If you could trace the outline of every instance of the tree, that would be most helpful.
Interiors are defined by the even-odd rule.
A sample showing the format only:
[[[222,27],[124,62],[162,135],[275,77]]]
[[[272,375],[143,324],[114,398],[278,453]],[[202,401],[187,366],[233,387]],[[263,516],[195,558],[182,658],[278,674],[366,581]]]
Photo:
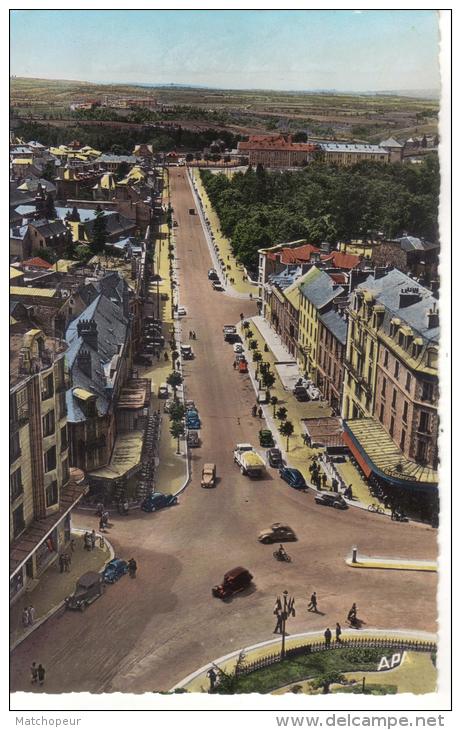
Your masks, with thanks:
[[[57,217],[57,213],[55,208],[53,196],[50,191],[46,196],[43,212],[44,216],[49,220],[55,220]]]
[[[331,670],[322,674],[310,683],[313,689],[322,689],[324,695],[329,693],[331,684],[339,684],[345,681],[345,678],[343,674],[335,670]]]
[[[182,384],[183,380],[183,376],[177,371],[172,371],[168,377],[167,378],[167,383],[173,387],[174,393],[174,398],[176,398],[176,396],[177,388]]]
[[[273,407],[273,416],[275,419],[275,409],[278,402],[278,398],[276,395],[272,395],[270,399],[270,402]]]
[[[129,164],[125,161],[121,161],[123,162],[120,162],[116,169],[115,175],[117,180],[121,180],[126,177],[130,169],[130,168]]]
[[[274,385],[275,381],[275,376],[268,368],[263,372],[262,377],[262,381],[265,388],[269,389]]]
[[[99,205],[94,220],[91,241],[90,246],[93,253],[99,253],[104,250],[107,239],[107,230],[104,213]]]
[[[50,182],[54,182],[56,175],[56,168],[55,164],[53,160],[49,160],[45,165],[42,172],[42,178]]]
[[[249,342],[249,349],[254,350],[256,350],[258,345],[258,343],[256,339],[251,339]]]
[[[289,439],[291,435],[292,435],[294,431],[294,427],[291,421],[286,421],[281,425],[280,430],[280,432],[282,435],[287,437],[287,445],[286,449],[288,453],[289,450]]]
[[[180,452],[180,439],[184,437],[185,432],[184,425],[181,421],[172,421],[170,428],[170,432],[173,437],[177,439],[177,449],[176,453],[179,454]]]
[[[80,222],[81,218],[80,219],[80,215],[76,206],[74,206],[71,212],[68,211],[65,217],[66,220],[74,222]]]
[[[185,406],[176,399],[170,406],[169,414],[170,420],[175,421],[182,421],[185,415]]]
[[[287,417],[287,410],[285,407],[281,406],[277,411],[276,416],[279,420],[284,421]]]
[[[78,260],[84,262],[88,261],[92,254],[91,248],[84,244],[82,244],[75,247],[74,253]]]

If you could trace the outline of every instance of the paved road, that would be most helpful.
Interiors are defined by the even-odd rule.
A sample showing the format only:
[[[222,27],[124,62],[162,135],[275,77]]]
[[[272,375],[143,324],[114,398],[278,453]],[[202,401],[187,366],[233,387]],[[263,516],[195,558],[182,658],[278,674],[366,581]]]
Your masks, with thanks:
[[[198,403],[203,423],[203,447],[192,454],[192,480],[177,506],[153,515],[138,514],[124,518],[115,517],[110,538],[118,554],[126,558],[135,556],[140,567],[135,581],[125,577],[82,614],[69,612],[52,618],[12,654],[11,679],[13,690],[30,690],[28,667],[33,660],[42,662],[47,670],[47,692],[98,691],[142,692],[168,689],[193,670],[234,649],[271,638],[274,625],[273,609],[275,596],[286,588],[297,597],[297,614],[288,627],[291,633],[334,626],[336,621],[342,622],[353,600],[367,626],[436,630],[436,575],[430,574],[348,569],[343,559],[355,543],[364,554],[424,558],[436,557],[436,532],[425,526],[393,523],[388,519],[351,508],[345,513],[316,505],[311,494],[298,493],[282,483],[272,469],[264,480],[253,482],[242,476],[232,462],[232,446],[240,440],[256,443],[257,423],[249,414],[254,397],[249,378],[233,371],[231,347],[223,342],[222,324],[236,322],[242,309],[246,315],[255,314],[254,304],[234,300],[212,290],[207,279],[209,254],[197,216],[187,214],[193,203],[183,169],[171,170],[172,202],[179,225],[177,235],[181,302],[188,310],[182,329],[197,331],[196,360],[185,363],[186,394]],[[294,562],[280,565],[272,557],[273,548],[257,543],[258,531],[276,521],[287,521],[300,539],[288,548]],[[227,570],[239,564],[249,568],[255,577],[255,589],[226,603],[212,597],[210,590]],[[215,490],[202,490],[198,482],[203,461],[217,462],[219,482]],[[306,613],[306,597],[314,588],[318,595],[320,615]],[[97,519],[79,514],[74,521],[91,528]]]

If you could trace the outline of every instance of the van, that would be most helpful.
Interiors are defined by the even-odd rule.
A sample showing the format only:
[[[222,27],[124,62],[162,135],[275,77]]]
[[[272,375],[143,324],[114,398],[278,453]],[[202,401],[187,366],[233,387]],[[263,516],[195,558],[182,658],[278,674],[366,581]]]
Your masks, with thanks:
[[[251,573],[246,569],[242,567],[237,567],[225,573],[222,584],[213,587],[212,592],[213,596],[225,599],[236,593],[244,590],[251,584],[253,577]]]
[[[163,383],[159,386],[158,393],[158,397],[161,398],[168,398],[169,394],[169,390],[168,385],[167,383]]]

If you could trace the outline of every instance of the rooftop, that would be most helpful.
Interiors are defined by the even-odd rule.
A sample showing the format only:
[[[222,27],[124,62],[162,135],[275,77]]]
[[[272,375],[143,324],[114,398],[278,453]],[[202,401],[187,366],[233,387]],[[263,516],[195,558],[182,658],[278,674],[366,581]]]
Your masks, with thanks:
[[[300,287],[301,294],[309,301],[313,304],[316,309],[321,309],[338,296],[344,292],[344,288],[336,284],[328,274],[318,269],[314,266],[309,273],[311,275]],[[315,274],[310,272],[318,272]]]
[[[257,135],[249,137],[248,141],[238,142],[238,151],[244,151],[256,149],[282,151],[298,151],[313,152],[316,148],[316,144],[309,143],[293,142],[291,135]]]
[[[347,337],[347,320],[339,314],[339,313],[333,308],[319,315],[319,319],[323,324],[342,345],[346,345]]]
[[[11,327],[9,340],[10,352],[9,360],[10,372],[10,387],[14,386],[31,375],[50,368],[57,357],[66,351],[67,347],[65,342],[56,338],[47,336],[40,329],[31,329],[31,323],[18,321]],[[26,348],[29,357],[24,360],[23,354]],[[30,367],[26,364],[30,362]]]
[[[320,149],[326,152],[344,152],[357,153],[380,154],[385,154],[386,150],[380,145],[368,144],[358,144],[334,142],[319,143]]]

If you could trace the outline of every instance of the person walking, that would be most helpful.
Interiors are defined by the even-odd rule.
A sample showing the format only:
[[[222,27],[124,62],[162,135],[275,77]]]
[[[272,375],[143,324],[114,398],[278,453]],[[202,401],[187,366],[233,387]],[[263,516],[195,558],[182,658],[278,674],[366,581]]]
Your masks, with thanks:
[[[311,595],[307,610],[310,612],[318,612],[317,603],[317,598],[315,590]]]
[[[23,610],[22,615],[22,624],[24,628],[27,628],[29,625],[29,614],[28,609],[26,606]]]
[[[70,570],[70,556],[66,553],[64,553],[63,556],[64,572],[69,572]]]
[[[45,678],[45,670],[41,663],[39,664],[37,669],[38,681],[40,685],[43,685]]]
[[[88,531],[86,531],[84,535],[84,549],[88,551],[91,549],[90,541],[90,537]],[[102,515],[101,514],[100,521],[100,525],[102,520]]]
[[[210,668],[207,672],[206,676],[209,680],[210,684],[209,692],[213,692],[215,688],[216,683],[217,675],[214,669]]]
[[[325,647],[328,648],[330,647],[331,642],[332,634],[329,628],[327,628],[324,633],[325,643]]]
[[[342,630],[340,625],[337,621],[335,630],[336,640],[337,643],[341,643],[341,638]]]
[[[137,564],[133,557],[128,562],[128,568],[129,574],[131,578],[135,578],[136,576],[137,568]]]
[[[70,541],[70,548],[72,554],[75,550],[75,541],[76,540],[72,539]]]
[[[263,416],[263,411],[261,407],[259,407],[258,412],[258,416],[261,420]]]
[[[323,489],[326,489],[327,483],[327,476],[325,472],[324,471],[321,478],[322,482],[322,485]]]
[[[31,626],[34,624],[36,616],[36,612],[34,607],[31,604],[28,608],[29,625]]]
[[[64,571],[64,562],[65,562],[64,558],[64,554],[61,553],[59,556],[59,561],[60,573],[63,573]]]
[[[38,668],[36,664],[36,662],[32,662],[30,670],[31,674],[31,683],[35,684],[36,682],[37,684],[38,676]]]
[[[237,364],[235,360],[233,362],[233,369],[235,370],[237,368]]]

